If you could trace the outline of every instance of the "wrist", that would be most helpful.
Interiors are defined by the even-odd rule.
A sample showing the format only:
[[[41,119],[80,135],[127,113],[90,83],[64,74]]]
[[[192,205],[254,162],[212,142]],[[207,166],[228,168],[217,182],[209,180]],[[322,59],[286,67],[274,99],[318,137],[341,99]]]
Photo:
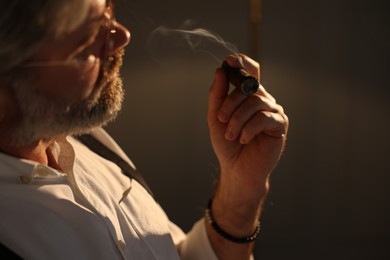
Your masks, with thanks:
[[[221,171],[219,181],[213,198],[213,202],[210,209],[216,222],[217,222],[222,229],[235,236],[247,236],[253,232],[257,227],[260,216],[263,203],[264,202],[269,191],[269,183],[268,178],[260,178],[255,180],[248,178],[245,176],[236,176],[233,172]]]
[[[210,199],[208,203],[208,205],[205,211],[205,216],[206,220],[208,223],[218,235],[227,240],[234,243],[241,244],[245,244],[253,242],[256,239],[260,232],[260,221],[257,221],[256,227],[253,232],[247,235],[237,236],[232,234],[228,232],[219,225],[217,221],[216,221],[212,211],[212,199]]]
[[[239,200],[227,200],[215,194],[213,199],[209,206],[209,209],[212,214],[213,219],[218,225],[220,227],[228,233],[234,236],[241,237],[248,236],[253,233],[257,226],[260,218],[261,210],[262,203],[252,202],[243,202]]]
[[[214,201],[217,201],[218,205],[223,205],[224,208],[238,211],[242,214],[246,213],[251,214],[261,206],[265,200],[269,192],[269,182],[268,178],[264,180],[260,181],[254,181],[248,180],[244,177],[236,178],[234,176],[225,174],[226,175],[221,175],[217,184],[216,191],[214,197]]]
[[[221,167],[217,188],[218,196],[222,198],[225,198],[225,202],[236,202],[240,203],[245,202],[251,203],[255,205],[258,204],[265,199],[268,193],[269,189],[269,178],[270,174],[268,173],[252,172],[244,170],[238,171],[234,171],[227,167]]]

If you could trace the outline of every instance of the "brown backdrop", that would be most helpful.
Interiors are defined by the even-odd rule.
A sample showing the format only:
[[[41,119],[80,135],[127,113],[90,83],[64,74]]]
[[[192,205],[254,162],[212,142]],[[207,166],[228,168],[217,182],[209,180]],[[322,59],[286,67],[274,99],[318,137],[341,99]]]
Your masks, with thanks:
[[[361,0],[263,0],[259,50],[262,67],[262,82],[285,108],[291,122],[287,149],[272,178],[272,188],[262,217],[262,234],[256,246],[256,259],[390,259],[390,171],[388,166],[390,117],[389,86],[389,30],[387,25],[390,20],[384,0],[365,1]],[[211,30],[237,46],[240,51],[248,53],[250,44],[249,1],[225,0],[169,1],[117,0],[118,18],[131,29],[133,40],[127,50],[127,56],[123,70],[127,94],[124,109],[116,122],[107,128],[133,160],[155,191],[157,199],[166,210],[170,218],[187,231],[202,214],[205,203],[212,194],[217,165],[209,144],[206,120],[207,91],[212,80],[214,69],[221,63],[204,52],[191,52],[172,36],[148,45],[148,37],[154,28],[163,25],[177,28],[190,18],[198,26]],[[206,46],[222,59],[221,48]]]

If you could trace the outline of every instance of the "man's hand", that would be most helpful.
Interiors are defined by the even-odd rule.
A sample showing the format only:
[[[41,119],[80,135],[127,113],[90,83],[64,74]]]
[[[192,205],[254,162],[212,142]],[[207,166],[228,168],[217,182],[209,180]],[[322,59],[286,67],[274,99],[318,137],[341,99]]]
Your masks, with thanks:
[[[217,69],[215,78],[209,93],[209,99],[208,122],[212,144],[220,165],[220,175],[217,189],[213,201],[212,212],[218,224],[226,231],[239,237],[250,235],[254,230],[260,214],[261,206],[268,192],[268,177],[276,165],[284,148],[288,127],[288,119],[281,106],[277,104],[275,100],[261,85],[256,94],[247,97],[243,95],[240,90],[236,89],[229,93],[229,85],[224,69]],[[228,56],[227,61],[231,67],[243,68],[260,80],[260,68],[258,63],[242,54]],[[213,231],[208,226],[208,234],[214,237]],[[211,238],[215,251],[218,243]],[[218,236],[214,236],[218,241]]]

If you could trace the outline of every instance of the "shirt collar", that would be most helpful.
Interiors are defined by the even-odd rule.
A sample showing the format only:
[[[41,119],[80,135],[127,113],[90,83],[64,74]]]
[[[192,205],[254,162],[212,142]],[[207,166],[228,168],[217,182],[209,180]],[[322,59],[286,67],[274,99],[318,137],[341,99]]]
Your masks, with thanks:
[[[62,181],[66,174],[48,166],[30,160],[14,157],[0,152],[0,183],[8,182],[9,183],[32,184],[39,182],[55,182]],[[65,137],[55,141],[51,146],[52,152],[59,165],[67,170],[73,168],[74,154],[72,146]]]

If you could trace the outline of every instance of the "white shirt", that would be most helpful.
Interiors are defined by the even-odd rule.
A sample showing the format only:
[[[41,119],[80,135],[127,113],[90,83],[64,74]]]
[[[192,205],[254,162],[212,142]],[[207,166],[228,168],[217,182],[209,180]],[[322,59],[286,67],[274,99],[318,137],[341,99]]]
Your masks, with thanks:
[[[0,153],[0,242],[25,259],[189,259],[217,259],[210,246],[202,219],[196,223],[191,231],[187,234],[170,221],[162,209],[139,183],[124,176],[119,167],[94,153],[72,137],[67,137],[54,143],[50,148],[64,173],[41,164]],[[106,132],[100,128],[93,131],[94,136],[131,163],[125,154]]]

